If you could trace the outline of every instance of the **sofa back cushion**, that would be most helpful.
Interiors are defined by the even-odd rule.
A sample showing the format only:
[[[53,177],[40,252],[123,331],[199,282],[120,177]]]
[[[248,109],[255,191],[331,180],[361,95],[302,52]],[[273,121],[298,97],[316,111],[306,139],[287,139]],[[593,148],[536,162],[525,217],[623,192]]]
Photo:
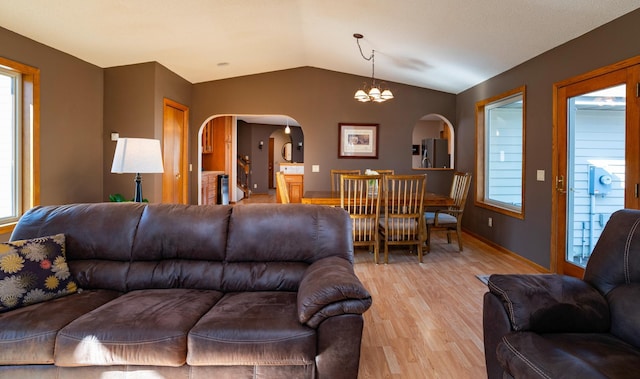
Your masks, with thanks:
[[[70,270],[78,286],[87,289],[98,288],[126,291],[126,279],[130,261],[132,245],[141,215],[145,208],[144,204],[130,203],[99,203],[97,204],[80,204],[56,206],[39,206],[31,209],[23,215],[12,233],[11,240],[27,239],[63,233],[66,238],[66,255]]]
[[[615,212],[610,218],[597,242],[586,266],[584,280],[588,282],[595,287],[604,295],[616,287],[623,284],[640,283],[640,210],[625,209]]]
[[[633,283],[619,286],[609,292],[607,296],[611,317],[611,333],[626,342],[640,349],[640,317],[636,316],[640,314],[640,287],[640,283]]]
[[[154,204],[148,206],[142,214],[131,252],[131,264],[127,276],[128,290],[156,288],[183,288],[220,290],[226,246],[229,219],[232,207],[228,206],[206,206],[167,204]]]
[[[337,256],[353,263],[353,246],[351,236],[351,224],[348,214],[341,208],[300,204],[249,204],[234,207],[229,224],[229,232],[223,286],[223,291],[270,290],[281,290],[296,291],[306,268],[317,260],[331,256]]]

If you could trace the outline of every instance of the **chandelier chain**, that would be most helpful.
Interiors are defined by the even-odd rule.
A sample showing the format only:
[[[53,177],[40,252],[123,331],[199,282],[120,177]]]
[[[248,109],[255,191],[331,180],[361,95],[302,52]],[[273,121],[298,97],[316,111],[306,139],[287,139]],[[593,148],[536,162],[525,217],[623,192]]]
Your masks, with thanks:
[[[372,80],[372,84],[375,84],[375,50],[372,49],[371,55],[367,58],[364,54],[361,46],[359,42],[359,38],[355,38],[361,55],[365,60],[373,62],[372,63],[372,76],[371,74]]]

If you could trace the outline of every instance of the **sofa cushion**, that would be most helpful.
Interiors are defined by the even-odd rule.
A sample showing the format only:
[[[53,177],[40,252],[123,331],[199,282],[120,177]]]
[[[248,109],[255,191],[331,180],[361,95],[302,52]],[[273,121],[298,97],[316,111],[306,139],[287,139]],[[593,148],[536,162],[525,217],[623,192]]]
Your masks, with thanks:
[[[37,303],[74,293],[77,289],[77,285],[72,279],[65,256],[65,234],[56,235],[4,243],[0,243],[0,312],[4,312],[12,309]]]
[[[208,311],[222,296],[221,292],[206,290],[174,289],[150,289],[130,292],[80,317],[61,330],[55,344],[55,361],[57,366],[116,365],[124,364],[137,365],[179,366],[185,364],[187,345],[187,333],[200,317]]]
[[[227,293],[189,332],[187,364],[196,366],[207,365],[308,365],[314,362],[316,354],[316,334],[314,330],[300,323],[296,313],[296,292],[268,292],[255,292]]]
[[[640,283],[633,283],[631,284],[621,285],[610,291],[606,296],[610,306],[611,318],[612,322],[611,333],[628,343],[640,349],[640,312]]]
[[[58,331],[75,319],[119,296],[118,292],[106,290],[85,290],[75,294],[17,309],[10,312],[0,313],[0,364],[5,365],[28,364],[51,364],[54,360],[54,349],[55,339]]]
[[[497,356],[501,366],[514,378],[614,378],[619,379],[630,378],[637,378],[640,371],[640,352],[632,346],[607,333],[571,333],[539,334],[531,332],[519,332],[507,334],[497,346]]]

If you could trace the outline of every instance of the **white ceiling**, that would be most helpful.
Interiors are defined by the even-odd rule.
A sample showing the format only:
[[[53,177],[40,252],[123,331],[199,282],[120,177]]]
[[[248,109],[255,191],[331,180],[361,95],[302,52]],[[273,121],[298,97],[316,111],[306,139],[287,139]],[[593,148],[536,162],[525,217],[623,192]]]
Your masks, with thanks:
[[[376,78],[454,93],[462,91],[639,7],[637,0],[181,0],[0,0],[0,26],[104,68],[151,61],[156,61],[193,83],[298,67],[308,66],[364,76],[371,76],[371,63],[362,59],[352,34],[361,32],[365,38],[360,42],[366,55],[376,50]]]

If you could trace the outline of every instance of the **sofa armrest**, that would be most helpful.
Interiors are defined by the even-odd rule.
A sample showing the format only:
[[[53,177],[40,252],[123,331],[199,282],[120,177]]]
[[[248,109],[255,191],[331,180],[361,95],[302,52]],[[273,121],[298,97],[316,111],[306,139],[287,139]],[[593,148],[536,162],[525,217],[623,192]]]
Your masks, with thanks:
[[[372,302],[371,296],[354,273],[352,264],[343,258],[335,257],[329,257],[318,260],[308,267],[300,283],[297,298],[297,305],[299,321],[315,329],[327,317],[345,314],[362,314],[371,306]]]
[[[514,331],[532,331],[540,333],[567,332],[605,332],[609,330],[610,326],[609,308],[606,299],[594,288],[587,283],[577,278],[562,275],[550,274],[538,275],[491,275],[488,284],[489,290],[500,299],[505,309]]]

